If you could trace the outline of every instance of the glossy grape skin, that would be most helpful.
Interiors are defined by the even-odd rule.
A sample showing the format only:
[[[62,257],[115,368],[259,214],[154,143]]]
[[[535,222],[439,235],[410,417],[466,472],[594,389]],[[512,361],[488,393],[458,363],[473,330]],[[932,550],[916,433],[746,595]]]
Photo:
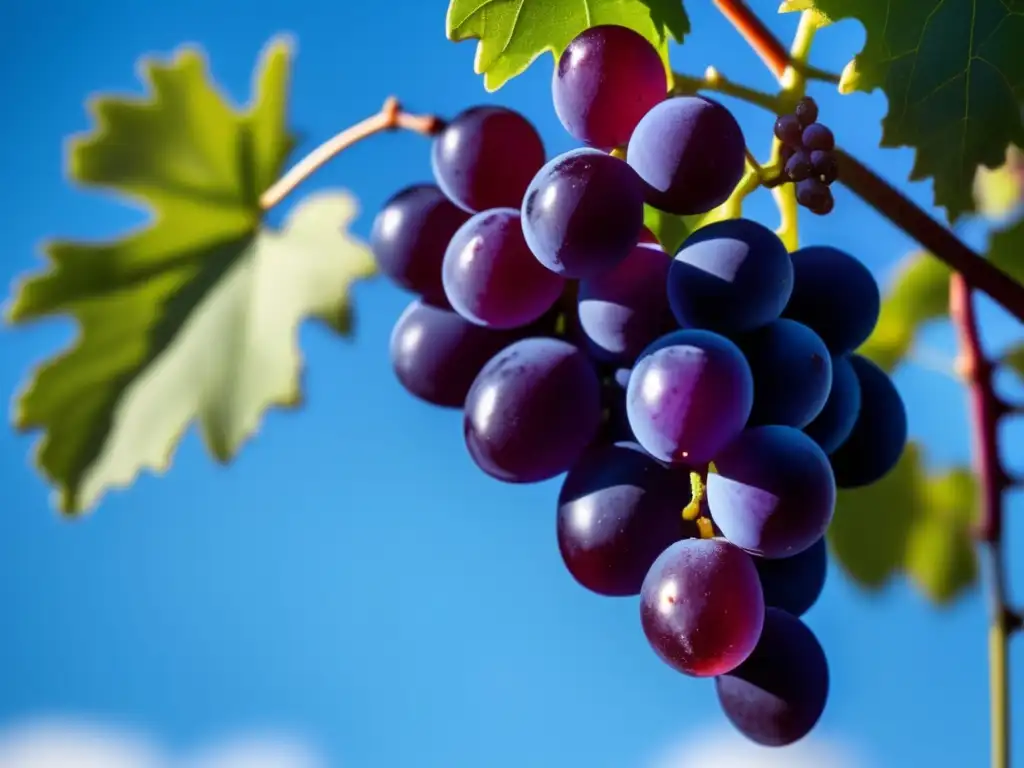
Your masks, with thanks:
[[[794,110],[794,114],[802,128],[805,127],[817,121],[819,113],[818,107],[815,101],[809,97],[803,97],[797,103]]]
[[[810,177],[812,170],[811,160],[807,154],[802,150],[796,150],[786,162],[784,168],[787,177],[794,182],[799,182]]]
[[[810,162],[814,176],[820,179],[824,184],[829,185],[833,183],[838,177],[838,162],[834,153],[830,151],[814,150],[810,155]]]
[[[793,288],[793,265],[785,246],[775,233],[763,225],[748,219],[729,219],[700,228],[686,239],[670,267],[668,287],[669,302],[677,321],[685,328],[701,328],[727,334],[743,333],[767,324],[778,318],[786,306]]]
[[[796,183],[796,196],[798,204],[817,215],[826,215],[834,209],[834,198],[827,184],[823,183],[819,178],[809,177]]]
[[[505,208],[485,211],[471,217],[454,235],[447,249],[442,266],[442,276],[447,300],[458,313],[473,323],[498,329],[518,328],[534,322],[550,310],[562,295],[564,280],[539,264],[526,244],[517,210]]]
[[[803,615],[815,604],[823,590],[827,575],[828,559],[826,539],[822,538],[805,551],[791,557],[778,559],[753,558],[760,578],[766,606],[778,608],[798,617]]]
[[[859,347],[872,333],[879,316],[881,301],[878,285],[871,273],[858,259],[838,249],[827,246],[813,246],[800,249],[791,255],[794,272],[793,290],[783,316],[807,325],[819,335],[834,355],[846,354]]]
[[[787,147],[793,149],[801,147],[801,139],[803,127],[795,115],[784,115],[777,118],[773,130],[776,137]]]
[[[748,426],[774,424],[802,428],[811,422],[821,411],[827,402],[832,384],[831,357],[822,340],[808,327],[788,319],[780,319],[736,339],[751,368],[754,384],[754,402]]]
[[[903,401],[889,376],[873,362],[855,353],[848,357],[860,384],[861,402],[856,421],[849,436],[830,456],[837,486],[841,488],[853,488],[871,485],[882,478],[895,467],[906,445],[908,433],[907,415]]]
[[[518,112],[499,106],[478,106],[465,110],[456,116],[433,141],[431,156],[434,177],[442,191],[456,205],[472,213],[494,208],[519,208],[524,194],[532,178],[545,162],[545,151],[541,138],[530,122]]]
[[[800,431],[790,427],[772,425],[749,428],[714,457],[715,472],[708,475],[706,490],[708,507],[712,517],[726,539],[752,554],[769,558],[791,557],[807,549],[823,536],[832,518],[836,497],[836,485],[828,458],[816,443]]]
[[[733,671],[716,679],[716,691],[724,713],[737,729],[749,739],[764,746],[779,747],[791,744],[806,736],[819,721],[827,702],[830,684],[828,665],[823,649],[811,630],[799,619],[782,610],[768,607],[759,643],[749,658]]]
[[[601,421],[600,382],[591,363],[579,348],[562,340],[546,338],[529,338],[514,343],[499,353],[486,364],[471,386],[465,402],[464,433],[468,450],[475,463],[490,476],[509,483],[539,482],[557,476],[575,464],[597,433]]]
[[[813,123],[806,126],[803,131],[801,138],[802,143],[805,148],[809,150],[817,150],[830,151],[834,149],[835,145],[834,136],[830,129],[819,123]]]
[[[756,645],[761,633],[765,614],[763,595],[756,569],[749,555],[723,539],[685,539],[672,545],[658,557],[643,582],[640,598],[641,623],[649,643],[662,660],[684,674],[700,677],[721,675],[734,669],[748,657]]]
[[[637,244],[643,222],[643,186],[633,170],[622,160],[594,149],[584,148],[570,151],[553,159],[542,168],[531,182],[522,201],[522,226],[526,241],[538,261],[553,272],[564,277],[576,279],[594,276],[613,268],[623,260]]]
[[[821,411],[812,422],[803,427],[803,431],[817,443],[826,454],[831,454],[848,438],[856,422],[861,402],[861,392],[859,380],[848,357],[844,355],[832,357],[832,383],[828,398]]]
[[[461,407],[473,381],[484,365],[503,348],[517,339],[516,333],[495,331],[470,323],[450,309],[415,300],[404,311],[394,326],[390,341],[390,354],[393,368],[399,381],[407,391],[422,400],[440,407]]]
[[[654,106],[665,99],[668,89],[666,72],[660,54],[643,36],[631,29],[616,25],[599,25],[587,29],[574,38],[559,58],[552,81],[553,102],[557,116],[568,133],[578,140],[594,147],[609,150],[626,143],[640,119]]]
[[[579,283],[578,310],[581,328],[588,341],[588,349],[595,358],[607,362],[629,365],[650,343],[675,328],[675,321],[669,306],[665,288],[671,260],[660,248],[645,244],[634,247],[627,258],[612,270]]]
[[[391,197],[384,205],[375,218],[370,237],[370,245],[380,271],[398,285],[431,301],[444,300],[444,292],[441,276],[441,267],[446,249],[453,235],[468,220],[469,215],[449,201],[437,186],[426,184],[418,184],[406,188]]]
[[[668,546],[685,537],[693,538],[698,535],[696,524],[682,520],[681,511],[691,500],[690,476],[684,471],[668,469],[649,456],[635,443],[622,442],[612,445],[602,445],[588,452],[568,473],[559,496],[556,528],[559,547],[564,563],[577,582],[595,593],[608,596],[630,596],[639,594],[645,576],[656,559]]]
[[[660,210],[680,215],[703,214],[725,202],[742,177],[745,169],[745,139],[739,125],[729,111],[719,103],[699,96],[680,96],[665,100],[647,112],[635,129],[628,144],[627,160],[646,185],[646,202]]]
[[[665,462],[697,465],[713,460],[721,449],[741,432],[750,414],[753,401],[753,380],[749,365],[740,350],[732,341],[711,332],[698,330],[680,330],[661,338],[642,353],[632,370],[627,391],[627,412],[630,425],[640,444],[654,457]]]

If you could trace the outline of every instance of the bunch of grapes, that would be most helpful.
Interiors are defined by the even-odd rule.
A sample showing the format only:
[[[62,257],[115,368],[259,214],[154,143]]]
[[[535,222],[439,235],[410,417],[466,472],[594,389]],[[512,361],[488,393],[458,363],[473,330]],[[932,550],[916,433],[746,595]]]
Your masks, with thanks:
[[[796,194],[799,204],[816,214],[823,215],[830,213],[835,205],[830,186],[838,177],[838,164],[834,153],[835,141],[830,129],[817,121],[819,112],[816,102],[809,97],[804,97],[797,104],[792,114],[779,116],[774,126],[774,133],[782,144],[782,157],[784,178],[796,184]]]
[[[745,170],[744,135],[723,105],[697,96],[669,97],[660,56],[641,36],[622,27],[602,25],[580,34],[559,59],[553,83],[554,106],[564,127],[585,145],[548,161],[539,135],[522,115],[504,108],[476,107],[457,115],[436,138],[432,155],[435,183],[413,186],[392,197],[375,220],[371,243],[382,271],[417,297],[395,324],[390,352],[398,379],[413,395],[439,406],[462,409],[467,452],[484,473],[508,483],[532,483],[565,474],[557,504],[556,538],[567,569],[582,586],[604,596],[640,596],[640,624],[655,652],[670,666],[689,676],[714,677],[723,711],[745,736],[764,745],[787,745],[809,733],[824,709],[830,682],[823,648],[799,617],[815,603],[826,579],[825,533],[833,513],[837,489],[873,484],[894,466],[907,440],[902,400],[884,371],[853,351],[869,336],[879,316],[879,288],[858,260],[832,247],[809,247],[790,254],[773,231],[748,218],[721,221],[696,230],[672,258],[642,224],[644,203],[677,214],[703,214],[726,200]],[[626,143],[628,161],[607,152]]]

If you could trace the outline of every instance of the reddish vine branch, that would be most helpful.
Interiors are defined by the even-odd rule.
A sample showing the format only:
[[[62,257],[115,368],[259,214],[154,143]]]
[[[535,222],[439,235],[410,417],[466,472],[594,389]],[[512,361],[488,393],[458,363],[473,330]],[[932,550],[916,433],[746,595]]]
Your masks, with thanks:
[[[751,10],[743,0],[714,0],[715,6],[738,31],[776,77],[780,79],[791,61],[788,50],[771,32],[758,15]]]

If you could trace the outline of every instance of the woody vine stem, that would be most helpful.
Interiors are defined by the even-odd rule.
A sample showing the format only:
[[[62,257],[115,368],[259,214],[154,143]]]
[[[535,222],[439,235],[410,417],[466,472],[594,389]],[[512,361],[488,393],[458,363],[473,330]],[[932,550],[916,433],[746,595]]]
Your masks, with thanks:
[[[853,156],[836,147],[840,182],[951,268],[949,308],[959,345],[959,375],[967,384],[973,457],[980,487],[981,520],[977,532],[988,590],[992,768],[1010,768],[1010,753],[1008,647],[1011,634],[1024,628],[1024,616],[1010,607],[1007,595],[1003,543],[1004,494],[1013,485],[999,457],[997,432],[1001,419],[1014,410],[996,394],[991,383],[995,364],[984,354],[973,304],[974,291],[986,293],[1020,321],[1024,323],[1024,287],[963,243],[955,234]],[[718,92],[764,108],[774,114],[787,114],[804,94],[809,80],[839,83],[838,76],[809,66],[807,60],[818,25],[816,12],[803,11],[791,48],[787,49],[743,0],[712,0],[717,8],[744,38],[781,84],[777,95],[735,84],[710,66],[701,78],[673,72],[675,93]],[[309,153],[260,197],[261,208],[268,211],[341,151],[377,133],[401,129],[427,136],[437,135],[446,124],[437,116],[406,113],[392,96],[376,114],[339,133]],[[771,186],[782,217],[779,234],[792,251],[797,244],[797,206],[792,185],[777,185],[750,154],[750,171],[730,202],[737,206],[745,195],[759,186]],[[778,165],[779,142],[774,140],[768,170]]]

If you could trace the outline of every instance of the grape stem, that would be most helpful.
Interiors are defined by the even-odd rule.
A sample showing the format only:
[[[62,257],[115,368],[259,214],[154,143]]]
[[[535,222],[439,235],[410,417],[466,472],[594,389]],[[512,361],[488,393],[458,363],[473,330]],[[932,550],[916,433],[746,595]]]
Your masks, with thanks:
[[[396,98],[392,96],[387,98],[379,112],[338,133],[312,150],[260,196],[259,205],[266,212],[281,202],[303,182],[324,165],[344,150],[378,133],[402,129],[428,136],[434,136],[444,129],[445,122],[437,116],[412,114],[404,111]]]
[[[949,280],[949,310],[958,340],[958,369],[967,384],[971,435],[975,469],[979,478],[981,519],[976,532],[980,545],[988,588],[989,608],[989,626],[991,761],[992,768],[1010,768],[1010,710],[1008,649],[1010,634],[1022,627],[1021,615],[1011,609],[1008,602],[1003,541],[1004,494],[1013,484],[1000,458],[998,444],[999,421],[1011,412],[1009,405],[997,395],[993,387],[994,363],[985,355],[981,342],[972,289],[963,275],[954,273]]]

